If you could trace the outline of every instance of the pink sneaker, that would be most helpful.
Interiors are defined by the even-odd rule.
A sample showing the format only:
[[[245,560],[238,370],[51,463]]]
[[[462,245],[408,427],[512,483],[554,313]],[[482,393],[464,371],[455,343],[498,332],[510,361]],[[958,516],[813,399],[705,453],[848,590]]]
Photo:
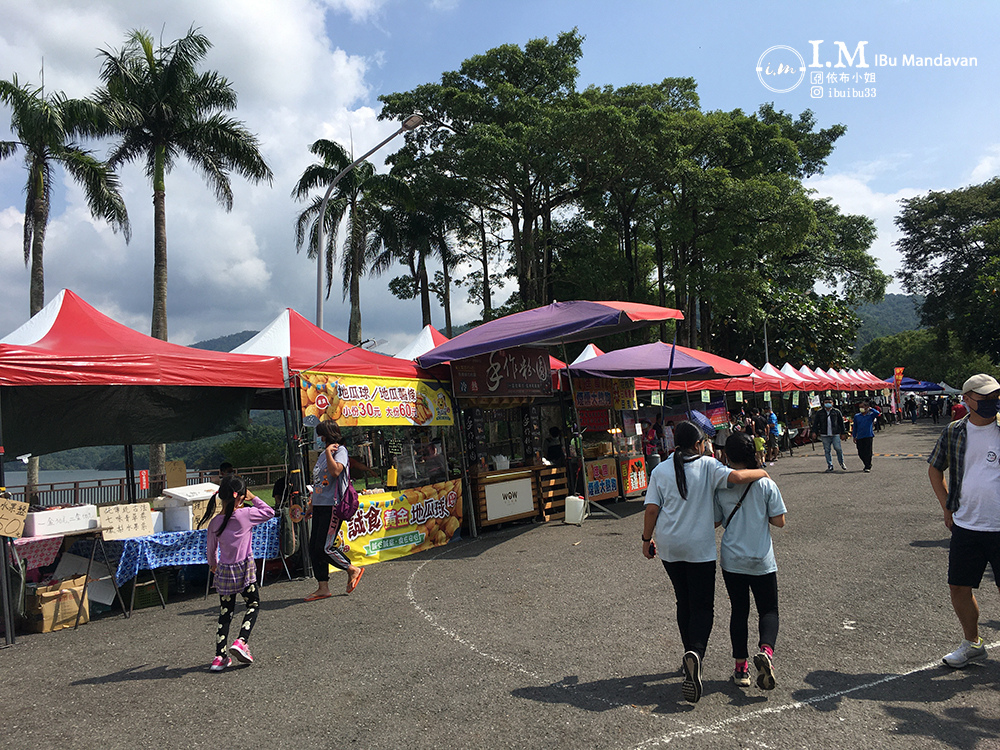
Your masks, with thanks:
[[[210,671],[217,672],[223,671],[224,669],[232,664],[232,659],[228,657],[216,656],[210,666]]]
[[[251,664],[253,661],[253,657],[242,639],[236,639],[230,647],[229,651],[237,660],[244,664]]]

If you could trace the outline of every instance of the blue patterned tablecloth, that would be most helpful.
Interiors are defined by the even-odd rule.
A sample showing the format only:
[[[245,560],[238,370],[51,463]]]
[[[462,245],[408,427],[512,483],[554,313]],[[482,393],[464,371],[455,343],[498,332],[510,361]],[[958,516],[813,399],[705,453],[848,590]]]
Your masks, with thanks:
[[[152,569],[169,566],[207,564],[207,530],[167,532],[130,539],[104,542],[108,555],[118,560],[115,576],[118,583],[122,584],[134,578],[141,569]],[[279,518],[275,517],[253,528],[252,537],[252,552],[255,559],[273,559],[279,556]],[[91,541],[81,541],[76,543],[70,551],[75,554],[89,557]],[[94,559],[101,559],[99,548]]]

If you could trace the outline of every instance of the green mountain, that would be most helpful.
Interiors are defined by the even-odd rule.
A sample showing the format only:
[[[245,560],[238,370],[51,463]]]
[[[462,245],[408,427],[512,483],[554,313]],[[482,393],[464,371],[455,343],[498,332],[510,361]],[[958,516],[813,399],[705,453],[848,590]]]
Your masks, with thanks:
[[[918,311],[924,297],[917,295],[886,294],[882,302],[875,304],[864,304],[855,309],[862,322],[855,345],[855,355],[868,343],[874,339],[921,328]]]
[[[234,348],[241,345],[255,336],[260,332],[248,330],[196,343],[191,345],[194,348],[222,352],[229,352]]]

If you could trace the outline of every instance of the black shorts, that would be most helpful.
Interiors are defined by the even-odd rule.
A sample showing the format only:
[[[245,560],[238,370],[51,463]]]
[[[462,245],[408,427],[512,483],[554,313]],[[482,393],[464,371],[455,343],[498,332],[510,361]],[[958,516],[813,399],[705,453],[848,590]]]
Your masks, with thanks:
[[[956,586],[968,586],[978,589],[988,563],[991,567],[995,579],[1000,586],[1000,532],[991,532],[970,530],[953,523],[949,554],[948,584]]]

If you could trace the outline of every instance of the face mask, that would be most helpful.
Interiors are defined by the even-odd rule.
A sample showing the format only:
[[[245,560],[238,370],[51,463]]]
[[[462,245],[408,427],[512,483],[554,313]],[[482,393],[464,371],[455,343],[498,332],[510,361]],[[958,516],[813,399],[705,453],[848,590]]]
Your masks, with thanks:
[[[995,399],[975,401],[973,410],[981,417],[989,419],[990,418],[995,418],[1000,408],[1000,400]]]
[[[868,412],[868,408],[867,407],[863,407],[859,410],[862,414],[866,414]]]
[[[832,403],[831,402],[828,402],[824,403],[824,408],[829,409],[833,408],[832,407]]]

